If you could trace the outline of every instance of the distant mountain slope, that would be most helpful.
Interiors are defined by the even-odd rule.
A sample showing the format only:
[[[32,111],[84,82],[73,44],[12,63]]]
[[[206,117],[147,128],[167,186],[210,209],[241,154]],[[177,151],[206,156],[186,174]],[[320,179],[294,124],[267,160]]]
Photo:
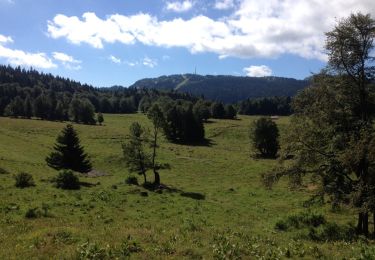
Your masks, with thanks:
[[[137,81],[131,87],[139,89],[144,88],[151,88],[161,90],[173,90],[190,93],[194,95],[202,95],[208,99],[221,101],[227,103],[232,103],[249,98],[267,97],[276,96],[294,96],[298,90],[305,88],[308,84],[308,80],[298,80],[290,78],[274,77],[264,77],[260,78],[256,77],[243,77],[220,75],[216,76],[210,75],[205,76],[192,74],[185,74],[183,75],[177,75],[163,76],[156,78],[147,78]]]

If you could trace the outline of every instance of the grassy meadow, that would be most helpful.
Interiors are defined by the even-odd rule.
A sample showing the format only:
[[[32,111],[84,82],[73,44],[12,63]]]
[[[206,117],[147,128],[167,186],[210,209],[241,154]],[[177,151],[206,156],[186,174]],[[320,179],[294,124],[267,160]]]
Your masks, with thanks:
[[[295,229],[288,231],[275,230],[276,221],[309,209],[302,205],[309,198],[311,187],[290,191],[287,180],[283,180],[271,190],[266,190],[261,183],[261,173],[271,169],[277,164],[277,160],[252,159],[248,136],[248,126],[256,117],[240,116],[239,120],[212,120],[205,125],[206,137],[209,141],[209,145],[195,146],[172,144],[162,140],[158,157],[160,161],[171,165],[171,170],[160,170],[161,182],[172,189],[161,193],[151,192],[141,186],[127,185],[124,181],[129,174],[122,159],[121,143],[126,135],[130,124],[135,121],[147,126],[151,126],[147,118],[141,114],[126,115],[105,115],[104,126],[74,125],[87,152],[90,156],[95,170],[106,173],[99,177],[79,177],[86,185],[75,191],[56,189],[50,181],[58,173],[46,165],[45,158],[51,150],[56,138],[66,123],[33,120],[13,119],[0,117],[0,167],[9,172],[0,174],[0,259],[66,259],[102,257],[145,259],[237,259],[277,259],[289,257],[296,259],[304,258],[309,259],[370,259],[374,245],[365,241],[349,242],[315,242],[305,237],[306,229]],[[344,224],[355,221],[355,212],[344,208],[334,213],[328,205],[323,207],[314,206],[309,210],[322,213],[328,221]],[[23,171],[33,175],[36,186],[23,189],[14,187],[14,174]],[[45,215],[31,219],[25,217],[25,212],[36,207]],[[282,135],[286,128],[288,118],[281,118],[277,121]],[[151,182],[154,176],[149,171],[148,177]],[[143,183],[143,178],[138,176],[139,183]]]

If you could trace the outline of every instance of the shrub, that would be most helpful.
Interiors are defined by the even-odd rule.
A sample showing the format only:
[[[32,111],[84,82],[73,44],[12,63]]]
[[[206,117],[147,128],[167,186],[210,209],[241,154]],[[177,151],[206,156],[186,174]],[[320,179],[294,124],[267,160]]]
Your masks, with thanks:
[[[22,172],[14,176],[16,182],[15,185],[16,187],[20,188],[24,188],[28,187],[35,186],[35,184],[32,175],[31,175],[28,173]]]
[[[278,142],[279,135],[279,131],[277,126],[275,122],[268,118],[263,117],[255,121],[254,122],[250,129],[250,134],[249,136],[252,142],[252,146],[259,152],[262,157],[271,158],[275,158],[277,154],[279,147],[279,140]]]
[[[131,185],[139,185],[137,177],[133,176],[128,176],[125,181],[126,184]]]
[[[139,243],[135,240],[134,241],[130,235],[129,235],[126,240],[124,240],[121,244],[119,251],[119,255],[125,257],[131,257],[129,256],[133,253],[137,253],[142,251],[142,249]]]
[[[57,188],[72,190],[81,188],[80,187],[80,184],[78,176],[76,176],[73,172],[68,170],[64,170],[64,171],[59,172],[58,176],[56,177],[54,181],[56,185]]]
[[[322,214],[309,211],[305,212],[302,212],[298,214],[288,216],[285,220],[279,220],[275,225],[275,229],[283,231],[285,231],[289,228],[293,228],[312,227],[317,227],[321,225],[326,223],[325,217]]]
[[[312,228],[309,230],[308,237],[313,240],[318,241],[351,241],[356,238],[356,231],[354,227],[349,225],[339,225],[335,223],[327,223],[317,229],[316,228]]]
[[[101,247],[96,243],[85,242],[77,248],[77,259],[106,259],[107,255],[107,253],[106,249]]]
[[[27,210],[25,214],[25,218],[30,218],[28,219],[37,218],[41,215],[39,209],[37,208],[31,208]]]
[[[9,172],[3,168],[0,167],[0,175],[3,174],[8,174]]]

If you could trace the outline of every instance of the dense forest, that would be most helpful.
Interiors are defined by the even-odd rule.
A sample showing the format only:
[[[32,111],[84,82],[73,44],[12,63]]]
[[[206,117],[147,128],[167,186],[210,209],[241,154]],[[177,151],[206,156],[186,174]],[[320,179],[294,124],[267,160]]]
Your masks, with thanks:
[[[50,120],[71,120],[76,122],[89,123],[93,123],[93,116],[95,112],[110,113],[133,113],[137,111],[140,103],[151,102],[161,96],[166,96],[174,100],[177,99],[194,102],[198,99],[186,93],[166,92],[154,90],[127,88],[116,86],[109,88],[96,88],[92,86],[49,74],[41,73],[33,69],[28,70],[18,67],[14,68],[9,66],[0,65],[0,115],[15,117],[23,117],[27,118],[34,117]]]
[[[243,77],[219,75],[218,76],[210,75],[205,76],[192,74],[186,74],[182,75],[178,75],[164,76],[156,78],[150,78],[139,80],[130,87],[139,89],[150,88],[161,90],[174,90],[178,92],[184,92],[199,96],[203,96],[208,99],[226,103],[236,103],[245,99],[250,99],[266,97],[281,96],[293,96],[300,90],[304,89],[309,84],[309,80],[298,80],[289,78],[275,77]]]

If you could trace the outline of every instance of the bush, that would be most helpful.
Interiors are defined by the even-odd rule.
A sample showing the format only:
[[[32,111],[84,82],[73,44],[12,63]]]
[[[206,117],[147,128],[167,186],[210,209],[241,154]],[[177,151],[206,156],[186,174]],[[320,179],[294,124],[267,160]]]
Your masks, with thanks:
[[[259,152],[262,157],[271,158],[275,158],[277,154],[279,147],[279,140],[278,142],[279,135],[279,131],[277,126],[275,122],[268,118],[263,117],[255,121],[254,122],[250,129],[250,140],[251,138],[253,148]]]
[[[40,210],[37,208],[31,208],[27,210],[25,214],[25,218],[29,218],[30,219],[34,218],[38,218],[41,214]]]
[[[9,174],[9,172],[3,168],[0,167],[0,175],[3,174]]]
[[[64,170],[64,171],[59,172],[58,176],[54,179],[57,189],[58,188],[71,190],[80,189],[80,184],[78,176],[76,176],[73,172],[68,170]]]
[[[321,225],[326,223],[325,217],[321,214],[308,211],[306,212],[302,212],[298,214],[289,216],[284,220],[279,220],[275,225],[275,229],[283,231],[285,231],[289,228],[293,228],[312,227],[317,227]]]
[[[22,172],[14,176],[16,182],[15,185],[16,187],[20,188],[24,188],[28,187],[35,186],[35,184],[32,175],[31,175],[28,173]]]
[[[348,225],[341,225],[341,226],[335,223],[327,223],[317,229],[316,228],[312,228],[309,230],[308,237],[313,240],[318,241],[351,241],[355,239],[356,237],[356,232],[355,227]]]
[[[131,185],[139,185],[137,177],[133,176],[128,176],[125,181],[126,184]]]

